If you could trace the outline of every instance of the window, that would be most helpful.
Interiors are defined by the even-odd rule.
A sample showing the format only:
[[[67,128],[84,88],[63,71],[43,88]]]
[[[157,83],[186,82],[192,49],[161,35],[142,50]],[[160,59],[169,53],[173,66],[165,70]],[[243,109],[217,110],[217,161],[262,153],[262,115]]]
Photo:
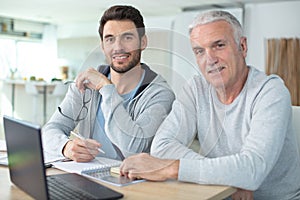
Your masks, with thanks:
[[[34,76],[38,78],[43,78],[46,74],[42,71],[47,71],[41,66],[44,62],[45,64],[45,59],[43,57],[45,56],[43,46],[41,43],[35,42],[28,42],[18,41],[20,42],[16,42],[17,58],[17,60],[18,70],[22,77],[26,77],[29,78],[30,76]]]
[[[50,68],[48,67],[49,63],[49,54],[45,46],[42,42],[29,41],[25,41],[9,39],[0,39],[0,68],[1,72],[5,72],[0,74],[0,78],[11,78],[12,73],[14,72],[14,78],[27,78],[34,76],[37,78],[42,78],[46,80],[51,80],[55,74],[54,67]]]
[[[10,69],[14,71],[17,67],[16,63],[17,59],[16,58],[16,54],[15,41],[11,39],[0,39],[0,71],[3,73],[0,73],[0,78],[9,78],[10,76]]]

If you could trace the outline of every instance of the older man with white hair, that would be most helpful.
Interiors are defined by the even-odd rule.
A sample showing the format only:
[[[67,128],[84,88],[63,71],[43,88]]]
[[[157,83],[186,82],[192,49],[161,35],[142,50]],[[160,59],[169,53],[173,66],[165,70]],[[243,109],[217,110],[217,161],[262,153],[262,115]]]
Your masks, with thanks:
[[[121,173],[132,178],[138,177],[150,180],[159,181],[170,179],[201,184],[215,184],[232,186],[238,188],[237,192],[232,195],[232,199],[300,199],[300,164],[295,135],[292,129],[290,94],[280,77],[273,75],[268,76],[253,67],[247,65],[245,60],[247,53],[247,40],[242,34],[242,28],[237,19],[228,12],[220,11],[210,11],[199,16],[195,19],[190,28],[190,40],[201,74],[192,78],[184,87],[183,92],[173,104],[172,111],[160,127],[153,141],[151,149],[151,156],[147,154],[141,154],[127,158],[121,166]],[[188,147],[197,135],[201,149],[198,154]]]

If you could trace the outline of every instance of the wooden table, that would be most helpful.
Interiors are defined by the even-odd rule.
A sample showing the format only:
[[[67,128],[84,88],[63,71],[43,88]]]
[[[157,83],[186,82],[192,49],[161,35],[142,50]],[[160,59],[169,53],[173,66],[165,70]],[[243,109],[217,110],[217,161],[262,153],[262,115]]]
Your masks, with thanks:
[[[180,200],[195,199],[202,200],[206,199],[215,200],[219,200],[229,196],[237,190],[231,187],[222,186],[202,185],[190,183],[186,183],[175,181],[157,182],[153,182],[147,181],[144,182],[122,187],[114,186],[102,182],[98,182],[117,191],[124,194],[124,199],[137,200],[151,200],[155,199],[172,200]],[[0,189],[1,199],[6,200],[32,199],[32,198],[12,184],[10,181],[8,168],[4,166],[0,166]],[[52,174],[65,173],[65,172],[52,168],[47,170],[48,175]]]

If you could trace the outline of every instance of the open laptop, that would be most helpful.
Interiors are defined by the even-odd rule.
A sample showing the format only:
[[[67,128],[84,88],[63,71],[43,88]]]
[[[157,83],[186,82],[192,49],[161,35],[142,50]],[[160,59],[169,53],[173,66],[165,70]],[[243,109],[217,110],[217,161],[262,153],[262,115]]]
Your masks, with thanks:
[[[41,137],[41,127],[30,123],[7,116],[4,116],[4,127],[9,165],[10,178],[12,183],[28,194],[36,199],[42,200],[47,199],[106,199],[118,199],[123,197],[122,194],[77,174],[70,173],[47,176],[45,172],[44,160]],[[67,192],[64,193],[65,188]],[[58,188],[62,186],[64,188]]]

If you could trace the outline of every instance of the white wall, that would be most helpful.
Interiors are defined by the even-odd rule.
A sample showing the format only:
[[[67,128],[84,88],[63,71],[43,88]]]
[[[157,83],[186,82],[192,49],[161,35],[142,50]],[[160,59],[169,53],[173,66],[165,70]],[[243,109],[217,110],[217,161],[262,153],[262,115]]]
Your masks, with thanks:
[[[70,71],[69,76],[72,80],[78,72],[89,67],[96,67],[100,64],[103,64],[105,60],[104,56],[100,47],[100,37],[77,37],[75,38],[62,38],[58,39],[58,58],[63,60],[64,64],[63,65],[69,66]]]
[[[39,69],[41,75],[44,79],[48,81],[50,80],[57,75],[58,70],[57,61],[57,26],[55,25],[45,25],[44,27],[42,43],[44,48],[43,54],[46,54],[42,56],[44,59],[44,63],[41,64],[43,69]],[[37,69],[34,70],[38,71]]]
[[[96,18],[94,22],[75,23],[62,25],[58,26],[57,34],[58,38],[58,39],[69,38],[91,37],[98,37],[98,21]]]
[[[156,72],[160,74],[171,84],[172,75],[171,58],[172,54],[171,50],[172,46],[172,24],[175,16],[171,16],[169,17],[159,17],[145,18],[146,34],[148,38],[148,43],[147,48],[143,51],[142,56],[142,62],[146,63]]]
[[[265,45],[268,38],[295,37],[300,37],[300,25],[299,21],[300,17],[300,1],[287,1],[285,2],[270,3],[252,4],[247,4],[245,7],[245,19],[244,23],[245,29],[245,33],[248,38],[248,51],[247,62],[252,65],[265,72],[265,57],[266,49]]]

